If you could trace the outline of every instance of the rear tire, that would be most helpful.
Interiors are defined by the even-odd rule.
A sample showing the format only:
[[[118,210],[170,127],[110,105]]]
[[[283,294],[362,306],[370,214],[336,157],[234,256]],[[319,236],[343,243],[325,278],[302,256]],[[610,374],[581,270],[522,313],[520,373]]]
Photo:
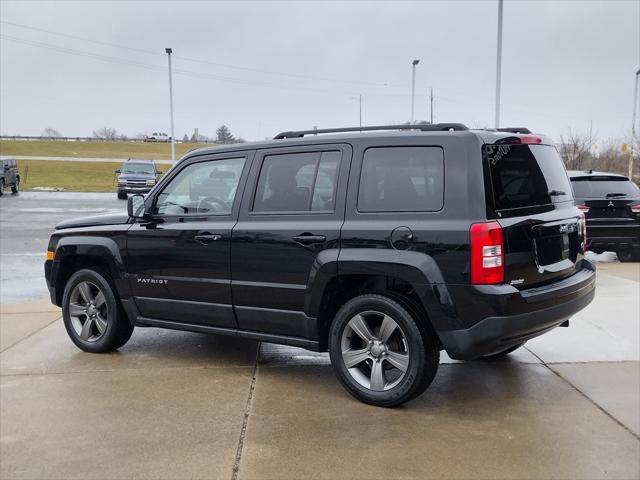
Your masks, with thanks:
[[[439,347],[434,335],[419,326],[419,319],[399,302],[383,295],[369,294],[354,298],[341,307],[334,319],[329,334],[329,352],[334,370],[340,382],[351,395],[365,403],[385,407],[397,406],[419,395],[432,383],[439,365]]]
[[[5,186],[4,181],[4,179],[0,179],[0,195],[1,197],[4,193]]]
[[[17,178],[15,183],[11,188],[11,190],[13,194],[17,194],[19,191],[19,178],[18,180]]]
[[[133,333],[134,327],[129,321],[115,296],[115,291],[107,275],[103,272],[89,269],[83,269],[74,273],[65,286],[62,302],[63,321],[68,335],[77,347],[84,351],[94,353],[102,353],[115,350],[123,346],[129,339]]]

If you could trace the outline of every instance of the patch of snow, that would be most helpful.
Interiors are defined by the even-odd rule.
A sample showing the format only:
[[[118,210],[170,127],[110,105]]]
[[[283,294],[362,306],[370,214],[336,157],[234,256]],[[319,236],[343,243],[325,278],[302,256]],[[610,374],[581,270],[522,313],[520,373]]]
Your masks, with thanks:
[[[619,261],[615,252],[604,252],[600,254],[595,253],[591,251],[587,251],[585,257],[587,260],[595,262],[607,262],[605,263],[617,262]]]
[[[30,189],[36,191],[56,192],[64,191],[64,188],[62,187],[34,187]]]

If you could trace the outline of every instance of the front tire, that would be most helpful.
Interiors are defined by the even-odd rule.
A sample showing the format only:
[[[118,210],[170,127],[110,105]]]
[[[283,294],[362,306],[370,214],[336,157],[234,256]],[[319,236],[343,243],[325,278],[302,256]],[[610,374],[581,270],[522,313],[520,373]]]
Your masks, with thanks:
[[[127,199],[127,193],[125,192],[118,191],[117,194],[117,198],[120,199]]]
[[[84,351],[94,353],[102,353],[116,350],[125,344],[131,336],[134,328],[129,321],[116,299],[112,285],[105,273],[89,269],[83,269],[74,273],[68,281],[64,290],[62,304],[63,321],[68,335],[77,347]]]
[[[11,190],[13,194],[17,194],[19,191],[19,184],[20,180],[18,179],[17,178],[15,183],[11,188]]]
[[[5,188],[5,186],[4,179],[0,179],[0,196],[3,196]]]
[[[421,394],[433,381],[439,365],[439,346],[430,329],[421,326],[418,319],[401,303],[383,295],[368,294],[354,298],[341,307],[334,319],[329,334],[329,351],[332,364],[338,378],[348,392],[361,401],[377,406],[390,407],[399,405]]]

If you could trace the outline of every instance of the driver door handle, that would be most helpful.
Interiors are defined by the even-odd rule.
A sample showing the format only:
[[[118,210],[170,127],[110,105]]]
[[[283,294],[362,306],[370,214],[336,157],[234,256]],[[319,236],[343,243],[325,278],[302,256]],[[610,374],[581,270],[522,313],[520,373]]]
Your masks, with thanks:
[[[196,241],[197,241],[204,244],[220,240],[223,236],[219,234],[213,234],[209,233],[205,233],[199,234],[194,237]]]

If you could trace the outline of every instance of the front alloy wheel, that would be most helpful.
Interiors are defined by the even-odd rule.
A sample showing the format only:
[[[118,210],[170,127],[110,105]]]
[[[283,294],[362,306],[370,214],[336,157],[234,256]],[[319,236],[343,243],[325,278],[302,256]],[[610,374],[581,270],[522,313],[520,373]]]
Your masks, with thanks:
[[[106,331],[109,314],[105,296],[98,286],[88,281],[84,281],[77,284],[70,293],[69,314],[71,319],[71,323],[76,333],[83,341],[94,342],[100,339]]]
[[[121,347],[128,341],[133,332],[133,327],[116,298],[117,293],[113,286],[113,282],[107,274],[101,270],[83,269],[74,273],[66,283],[62,300],[62,309],[64,324],[70,338],[77,347],[87,352],[98,353],[112,351]]]

